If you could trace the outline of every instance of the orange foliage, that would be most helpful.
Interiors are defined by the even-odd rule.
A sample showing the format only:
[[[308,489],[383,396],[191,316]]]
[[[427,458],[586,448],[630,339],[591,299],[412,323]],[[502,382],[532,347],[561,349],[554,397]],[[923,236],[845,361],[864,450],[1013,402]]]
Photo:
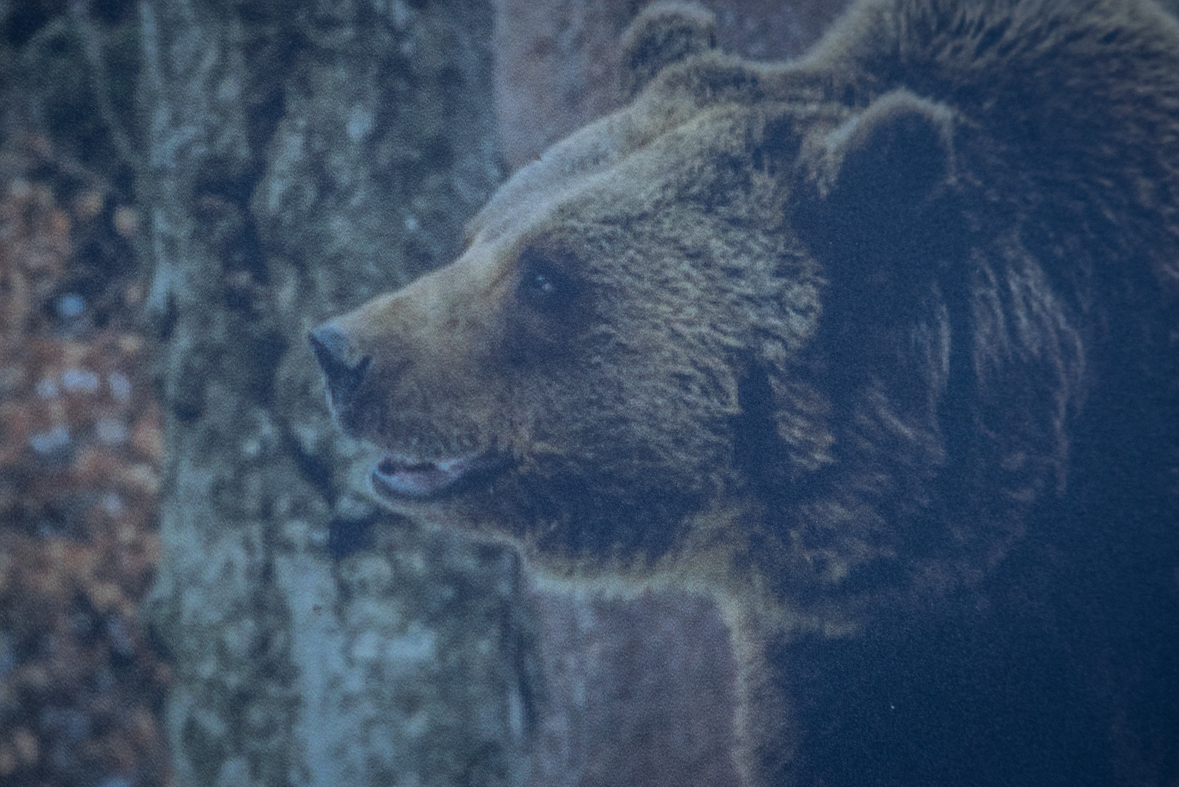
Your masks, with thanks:
[[[163,449],[160,411],[151,389],[145,341],[131,329],[94,328],[83,319],[87,300],[65,289],[71,280],[84,276],[73,238],[82,226],[115,235],[136,229],[132,208],[108,208],[109,195],[92,186],[61,200],[52,174],[34,180],[29,173],[53,171],[45,142],[40,152],[0,155],[0,782],[70,786],[103,782],[148,785],[167,784],[157,713],[169,672],[137,622],[136,609],[149,587],[159,555],[155,507]],[[134,285],[100,271],[89,278],[126,289]],[[107,302],[129,303],[132,294],[99,293]]]

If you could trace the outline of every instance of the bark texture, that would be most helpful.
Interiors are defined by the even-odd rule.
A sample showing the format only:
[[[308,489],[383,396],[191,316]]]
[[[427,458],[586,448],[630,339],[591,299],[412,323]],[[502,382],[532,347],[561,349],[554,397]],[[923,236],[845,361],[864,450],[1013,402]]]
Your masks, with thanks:
[[[318,377],[302,337],[317,322],[448,260],[461,239],[461,225],[499,180],[491,103],[491,8],[484,0],[450,2],[146,0],[140,8],[144,59],[140,100],[146,149],[137,187],[148,223],[146,250],[154,270],[151,301],[162,338],[160,374],[170,448],[161,523],[165,555],[147,615],[177,664],[167,723],[179,785],[494,785],[515,783],[530,713],[524,629],[516,612],[518,567],[512,554],[391,521],[360,494],[366,456],[329,424]]]

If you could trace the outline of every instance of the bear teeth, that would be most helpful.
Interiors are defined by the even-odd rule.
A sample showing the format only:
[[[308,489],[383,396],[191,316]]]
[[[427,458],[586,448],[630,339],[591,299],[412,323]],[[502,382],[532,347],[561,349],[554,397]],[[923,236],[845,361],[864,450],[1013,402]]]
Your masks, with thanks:
[[[377,465],[373,473],[373,482],[378,491],[395,496],[419,498],[430,497],[449,489],[479,465],[479,456],[453,457],[432,462],[412,461],[391,454],[385,456]]]

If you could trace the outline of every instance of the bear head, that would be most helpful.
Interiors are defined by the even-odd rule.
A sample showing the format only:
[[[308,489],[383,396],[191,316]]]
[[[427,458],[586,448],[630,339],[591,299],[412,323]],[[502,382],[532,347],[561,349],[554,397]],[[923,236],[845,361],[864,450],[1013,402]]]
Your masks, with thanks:
[[[1019,538],[1030,509],[1067,483],[1071,428],[1099,374],[1139,367],[1102,350],[1136,331],[1118,308],[1128,301],[1150,310],[1160,280],[1175,281],[1177,164],[1174,111],[1139,101],[1147,91],[1179,107],[1179,61],[1173,23],[1146,6],[1114,2],[1080,22],[1067,2],[966,4],[895,0],[861,3],[806,59],[777,66],[751,63],[717,53],[706,14],[661,4],[640,17],[626,39],[633,102],[576,133],[515,174],[470,223],[465,250],[454,263],[321,326],[310,335],[340,425],[385,452],[372,474],[373,489],[391,506],[408,511],[443,507],[475,528],[506,535],[552,566],[670,566],[699,555],[720,556],[726,571],[755,576],[772,598],[845,610],[914,592],[939,592],[973,583]],[[1112,64],[1135,69],[1136,93]],[[1158,336],[1136,342],[1148,356]]]

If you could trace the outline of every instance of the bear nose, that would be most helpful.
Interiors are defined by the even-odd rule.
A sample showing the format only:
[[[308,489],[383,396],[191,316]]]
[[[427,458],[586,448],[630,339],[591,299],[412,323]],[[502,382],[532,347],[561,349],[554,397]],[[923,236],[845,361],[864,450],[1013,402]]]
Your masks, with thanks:
[[[324,373],[330,397],[334,406],[338,408],[347,406],[355,396],[371,363],[371,356],[359,354],[348,334],[330,321],[308,333],[309,344]]]

